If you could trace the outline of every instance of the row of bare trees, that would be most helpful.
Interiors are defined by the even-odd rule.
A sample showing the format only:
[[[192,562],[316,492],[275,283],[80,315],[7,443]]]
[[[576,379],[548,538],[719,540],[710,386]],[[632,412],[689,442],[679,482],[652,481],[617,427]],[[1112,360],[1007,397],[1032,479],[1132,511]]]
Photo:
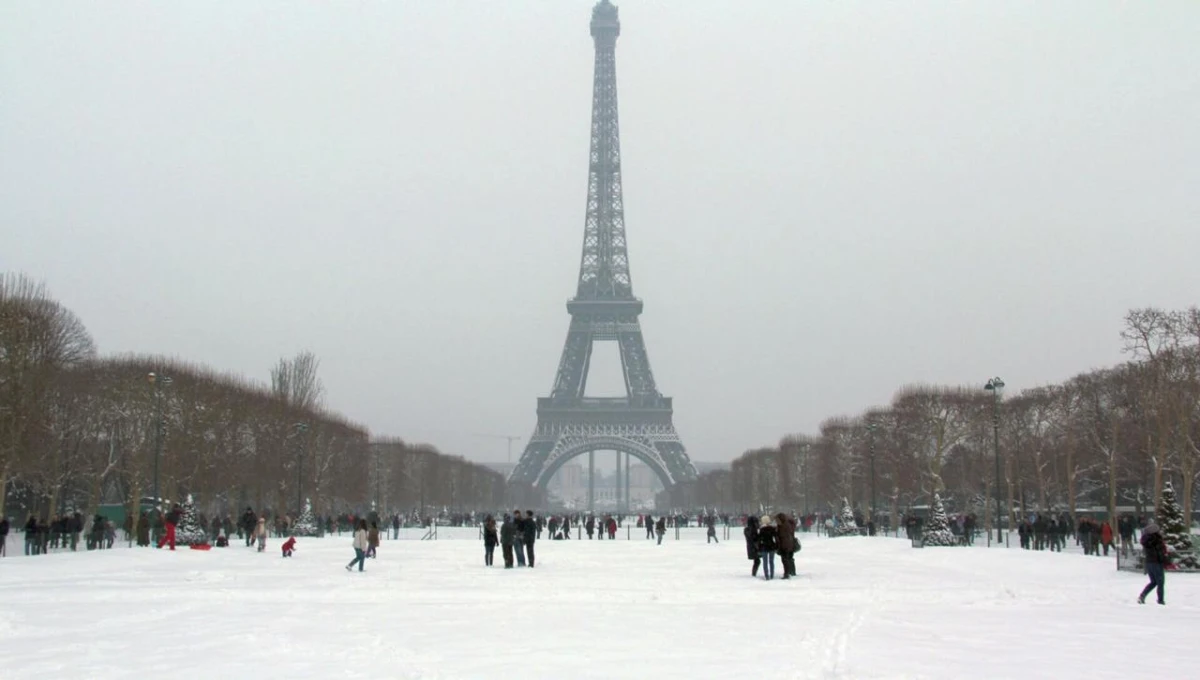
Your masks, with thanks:
[[[367,429],[323,407],[318,359],[309,352],[279,362],[272,370],[268,387],[198,366],[159,357],[98,357],[90,335],[76,316],[49,296],[44,286],[22,275],[0,275],[0,509],[48,515],[66,511],[94,512],[101,503],[117,502],[135,511],[143,498],[153,497],[156,477],[159,497],[175,500],[191,494],[211,510],[226,512],[248,504],[294,514],[302,498],[311,498],[317,513],[361,511],[375,501],[380,509],[408,510],[419,503],[463,507],[499,505],[504,480],[498,473],[426,447],[388,440],[372,444]]]
[[[675,492],[675,505],[736,507],[762,504],[825,513],[845,498],[868,515],[872,512],[887,514],[893,527],[905,510],[928,503],[935,489],[959,512],[975,512],[991,526],[997,494],[1010,527],[1018,513],[1055,511],[1103,513],[1112,516],[1127,510],[1143,512],[1159,498],[1165,477],[1176,479],[1188,517],[1192,514],[1200,468],[1200,308],[1184,310],[1136,309],[1127,313],[1121,337],[1131,360],[1115,367],[1083,373],[1061,384],[1027,389],[1007,399],[980,384],[956,387],[917,385],[902,388],[889,404],[852,417],[832,417],[821,424],[819,435],[787,435],[777,446],[747,451],[727,471],[711,473]]]

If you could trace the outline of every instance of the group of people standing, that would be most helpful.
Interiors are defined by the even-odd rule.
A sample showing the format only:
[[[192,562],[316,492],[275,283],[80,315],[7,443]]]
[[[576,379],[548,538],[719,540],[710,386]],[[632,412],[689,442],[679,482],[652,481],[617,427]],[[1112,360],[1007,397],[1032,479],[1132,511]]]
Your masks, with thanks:
[[[516,566],[533,568],[535,564],[535,554],[534,547],[539,531],[539,522],[532,510],[527,511],[523,517],[521,510],[514,510],[513,515],[505,514],[498,529],[493,515],[486,516],[484,527],[485,565],[492,566],[494,561],[494,551],[497,544],[501,546],[505,570],[513,568],[515,558]]]
[[[800,543],[795,534],[797,526],[796,521],[782,512],[774,516],[764,514],[760,519],[753,516],[747,518],[744,530],[748,559],[753,561],[751,575],[756,576],[761,565],[764,580],[772,580],[775,576],[775,557],[778,552],[784,573],[782,579],[786,580],[796,575],[794,555],[800,548]]]

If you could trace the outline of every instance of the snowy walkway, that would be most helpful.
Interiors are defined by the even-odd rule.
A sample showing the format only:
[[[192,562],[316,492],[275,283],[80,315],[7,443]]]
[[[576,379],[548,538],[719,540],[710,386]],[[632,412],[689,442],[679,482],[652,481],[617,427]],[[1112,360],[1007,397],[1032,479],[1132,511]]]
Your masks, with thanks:
[[[1187,677],[1200,661],[1192,636],[1200,627],[1200,575],[1168,575],[1167,608],[1134,603],[1145,577],[1116,571],[1112,559],[1012,550],[912,549],[905,540],[874,538],[819,539],[805,534],[797,581],[752,581],[741,538],[706,546],[701,530],[659,546],[636,537],[631,541],[540,541],[536,570],[482,567],[482,546],[473,540],[386,541],[363,575],[342,570],[352,553],[349,537],[301,540],[295,559],[280,559],[275,538],[264,555],[238,545],[208,552],[131,549],[0,559],[0,676],[10,680],[25,678],[254,678],[518,678],[522,680],[594,678],[1072,678]],[[471,538],[476,529],[442,529],[442,537]]]

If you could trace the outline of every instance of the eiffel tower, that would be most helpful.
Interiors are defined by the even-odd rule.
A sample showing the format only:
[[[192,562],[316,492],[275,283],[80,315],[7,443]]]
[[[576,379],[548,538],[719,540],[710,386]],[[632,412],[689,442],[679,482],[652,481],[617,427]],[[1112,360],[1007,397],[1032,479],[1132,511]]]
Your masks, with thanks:
[[[537,401],[537,426],[509,480],[516,496],[524,485],[540,493],[563,463],[587,452],[589,459],[589,507],[594,503],[594,457],[596,451],[617,451],[617,508],[621,509],[621,454],[625,455],[624,503],[628,506],[630,456],[646,464],[667,488],[696,477],[696,471],[672,423],[672,400],[659,392],[652,373],[639,322],[644,303],[633,295],[626,243],[622,188],[615,60],[615,47],[620,28],[617,8],[608,0],[601,0],[593,9],[590,26],[595,48],[589,174],[582,256],[576,296],[566,304],[571,320],[552,392]],[[584,397],[593,346],[598,341],[615,341],[619,346],[626,396],[617,398]]]

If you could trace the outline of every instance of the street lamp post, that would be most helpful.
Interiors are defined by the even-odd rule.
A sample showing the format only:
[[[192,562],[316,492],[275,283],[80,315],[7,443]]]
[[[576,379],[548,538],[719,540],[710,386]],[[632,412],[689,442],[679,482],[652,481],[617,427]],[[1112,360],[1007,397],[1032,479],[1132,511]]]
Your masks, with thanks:
[[[150,372],[147,377],[153,391],[155,403],[155,453],[153,475],[153,485],[154,507],[160,508],[159,482],[160,460],[163,446],[164,430],[165,425],[162,404],[162,389],[170,386],[173,382],[171,378],[166,376],[158,376],[155,372]]]
[[[876,424],[872,422],[867,425],[869,437],[870,464],[871,484],[871,493],[870,520],[874,523],[876,510],[876,496],[875,449],[875,432],[877,428]]]
[[[305,440],[304,435],[308,428],[308,424],[301,422],[294,425],[299,440],[297,460],[297,492],[298,496],[297,513],[296,517],[303,513],[304,508],[303,499],[303,475],[302,470]]]
[[[997,376],[987,381],[985,389],[993,394],[993,423],[995,470],[996,518],[995,516],[997,544],[1002,542],[1001,517],[999,442],[999,403],[1002,391],[1005,385],[1002,379]]]

